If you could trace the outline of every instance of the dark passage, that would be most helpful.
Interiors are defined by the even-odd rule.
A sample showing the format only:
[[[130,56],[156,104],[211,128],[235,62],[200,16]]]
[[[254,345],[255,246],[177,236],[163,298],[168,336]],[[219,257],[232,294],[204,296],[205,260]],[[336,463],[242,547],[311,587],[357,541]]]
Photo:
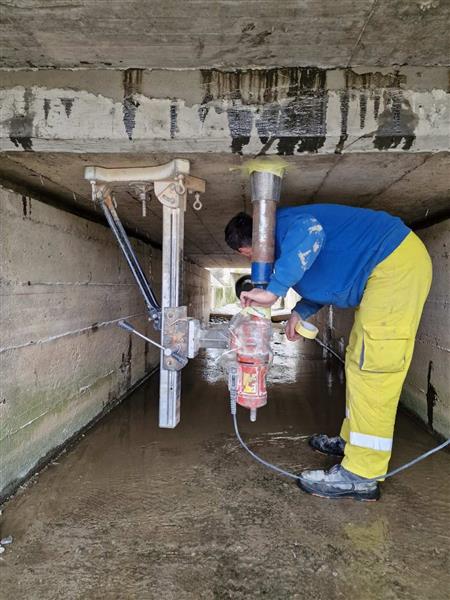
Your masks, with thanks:
[[[232,432],[225,381],[214,362],[217,355],[209,353],[193,362],[184,374],[181,425],[174,431],[157,429],[157,379],[152,379],[90,431],[74,449],[61,457],[5,506],[1,521],[1,536],[14,535],[14,541],[0,558],[1,598],[54,599],[245,599],[340,598],[393,599],[446,598],[450,583],[448,561],[450,509],[448,503],[448,453],[440,453],[385,484],[381,501],[375,504],[324,500],[302,494],[293,483],[275,475],[253,462],[240,448]],[[276,356],[270,379],[268,406],[259,411],[257,423],[251,424],[245,411],[239,412],[240,429],[252,448],[269,460],[293,470],[331,465],[333,461],[309,450],[307,436],[318,431],[336,433],[343,415],[344,388],[340,366],[324,360],[315,343],[286,344],[278,332],[275,341]],[[396,466],[435,445],[435,440],[404,415],[398,417],[392,466]]]

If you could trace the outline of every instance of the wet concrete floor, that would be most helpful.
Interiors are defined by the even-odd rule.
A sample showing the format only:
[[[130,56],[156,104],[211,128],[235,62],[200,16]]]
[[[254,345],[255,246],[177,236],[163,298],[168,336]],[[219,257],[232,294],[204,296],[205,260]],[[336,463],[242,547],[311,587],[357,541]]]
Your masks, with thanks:
[[[209,599],[336,599],[448,599],[450,594],[449,543],[449,488],[450,455],[442,452],[384,484],[382,499],[377,503],[361,503],[349,500],[331,501],[305,495],[293,483],[267,471],[244,453],[233,435],[224,376],[218,371],[213,352],[193,361],[184,374],[181,425],[174,431],[157,428],[157,377],[151,379],[110,414],[4,507],[0,535],[13,535],[14,541],[0,557],[0,598],[11,599],[156,599],[160,600]],[[259,412],[257,423],[251,424],[243,409],[239,415],[242,433],[252,448],[267,459],[294,471],[309,467],[330,466],[333,461],[308,450],[307,436],[318,431],[336,433],[343,415],[344,387],[339,365],[325,361],[312,343],[288,344],[277,334],[275,363],[271,371],[269,405]],[[398,465],[435,445],[436,441],[408,417],[400,413],[397,425],[392,466]]]

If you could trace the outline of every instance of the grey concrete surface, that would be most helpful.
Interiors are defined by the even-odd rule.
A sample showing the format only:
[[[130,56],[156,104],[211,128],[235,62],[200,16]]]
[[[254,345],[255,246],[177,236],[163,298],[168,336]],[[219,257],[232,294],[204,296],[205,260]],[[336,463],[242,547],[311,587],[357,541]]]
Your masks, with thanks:
[[[0,188],[1,274],[0,314],[1,320],[0,351],[0,431],[1,465],[0,496],[16,486],[37,463],[119,399],[159,362],[159,353],[154,347],[117,328],[117,320],[129,319],[139,330],[157,339],[147,320],[144,305],[133,279],[110,231],[106,228],[25,196]],[[186,299],[192,316],[206,317],[209,281],[207,272],[194,265],[187,265],[185,280]],[[134,247],[158,295],[160,291],[160,251],[134,239]]]
[[[283,184],[281,205],[317,202],[336,202],[377,209],[381,208],[401,217],[407,222],[429,217],[450,207],[450,187],[448,181],[450,166],[450,153],[380,153],[375,154],[329,155],[304,155],[296,157],[286,157],[288,168]],[[240,210],[251,211],[248,178],[239,172],[229,170],[242,165],[244,158],[229,155],[190,154],[181,155],[191,161],[191,173],[207,180],[206,191],[202,198],[204,208],[199,212],[193,210],[190,197],[186,214],[185,254],[189,259],[203,267],[247,266],[246,261],[225,245],[223,230],[228,220]],[[79,207],[100,217],[91,200],[89,184],[83,178],[84,166],[95,164],[103,166],[133,166],[161,164],[172,159],[174,155],[163,154],[149,155],[131,155],[43,153],[16,152],[0,156],[1,175],[22,191],[30,190],[34,194],[44,193],[51,197],[56,205]],[[119,213],[131,230],[147,236],[156,242],[161,242],[162,226],[161,206],[154,198],[149,205],[148,216],[142,219],[140,204],[134,194],[118,188],[117,195]]]
[[[416,346],[410,370],[403,391],[402,401],[417,414],[432,429],[446,437],[450,437],[450,276],[450,264],[449,260],[450,246],[450,219],[445,222],[416,231],[425,244],[432,259],[433,267],[433,281],[429,296],[425,306],[417,337]]]
[[[207,69],[171,72],[162,70],[152,71],[135,68],[124,71],[86,71],[80,70],[50,71],[2,71],[0,94],[0,150],[79,152],[230,152],[247,155],[261,153],[291,155],[306,153],[332,153],[398,150],[412,152],[447,150],[450,128],[448,81],[448,67],[390,67],[385,65],[377,68],[322,69],[317,67],[289,67],[230,70]]]
[[[84,600],[244,600],[266,598],[271,600],[363,598],[367,600],[447,600],[449,584],[449,454],[443,452],[383,484],[381,500],[375,504],[343,500],[334,502],[303,494],[294,483],[269,472],[244,453],[232,432],[225,379],[215,365],[215,354],[210,353],[191,362],[185,374],[183,421],[175,431],[157,429],[158,381],[153,379],[103,419],[74,449],[59,458],[4,507],[0,522],[0,535],[13,535],[13,543],[5,548],[0,565],[2,592],[8,598]],[[269,378],[269,400],[252,425],[245,410],[239,412],[240,430],[252,449],[265,458],[296,472],[306,468],[325,468],[335,461],[310,450],[306,438],[316,430],[336,434],[344,413],[342,374],[334,363],[322,360],[313,341],[287,345],[277,334],[275,359]],[[396,427],[392,466],[396,466],[434,446],[436,440],[401,413]]]
[[[450,54],[447,26],[450,16],[449,0],[342,0],[338,3],[333,0],[285,0],[281,3],[270,0],[187,0],[183,1],[131,0],[125,5],[117,0],[69,0],[62,3],[58,0],[3,0],[1,6],[3,21],[2,43],[0,47],[1,65],[8,68],[41,67],[97,68],[106,67],[184,68],[313,65],[321,66],[374,65],[448,65]]]

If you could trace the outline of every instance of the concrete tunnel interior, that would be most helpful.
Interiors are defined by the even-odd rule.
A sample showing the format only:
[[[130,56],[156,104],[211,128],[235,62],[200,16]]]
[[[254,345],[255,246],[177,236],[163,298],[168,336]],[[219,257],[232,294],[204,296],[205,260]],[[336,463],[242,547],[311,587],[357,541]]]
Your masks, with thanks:
[[[252,213],[250,180],[241,167],[255,156],[285,160],[280,206],[331,203],[384,211],[401,218],[424,243],[433,263],[433,284],[424,308],[396,422],[392,468],[401,465],[450,437],[450,262],[450,46],[448,34],[449,0],[307,1],[270,2],[150,2],[152,11],[145,11],[141,0],[130,1],[125,19],[118,1],[106,2],[7,1],[0,7],[6,28],[0,55],[0,217],[1,229],[0,456],[0,566],[6,597],[47,598],[284,598],[364,596],[368,598],[444,598],[448,587],[449,455],[444,450],[384,484],[380,503],[332,503],[302,494],[298,488],[252,461],[238,445],[230,418],[226,375],[218,364],[219,349],[202,350],[182,371],[181,422],[172,430],[158,428],[159,349],[116,326],[124,318],[153,341],[160,341],[146,314],[143,298],[84,175],[85,167],[123,168],[154,167],[178,158],[189,160],[190,174],[207,182],[200,210],[194,210],[194,194],[186,196],[182,302],[189,316],[211,323],[211,270],[249,268],[249,262],[225,244],[224,226],[239,211]],[[238,413],[243,436],[255,453],[290,470],[331,467],[333,459],[310,452],[308,438],[319,431],[336,436],[345,410],[345,373],[339,361],[310,340],[287,342],[282,321],[272,324],[274,361],[268,375],[268,403],[251,424],[245,411]],[[163,208],[152,190],[144,214],[137,187],[122,184],[114,189],[118,212],[139,261],[158,298],[162,292]],[[324,342],[343,359],[355,311],[326,306],[313,319]],[[214,313],[212,321],[228,322],[229,316]]]

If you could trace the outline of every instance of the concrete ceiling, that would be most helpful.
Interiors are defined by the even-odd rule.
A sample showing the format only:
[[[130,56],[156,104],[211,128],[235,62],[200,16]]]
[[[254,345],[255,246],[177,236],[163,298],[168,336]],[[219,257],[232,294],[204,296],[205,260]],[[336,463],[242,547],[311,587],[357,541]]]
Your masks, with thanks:
[[[450,39],[448,35],[450,16],[450,0],[295,0],[234,0],[127,0],[2,0],[0,6],[2,30],[0,45],[0,68],[169,68],[176,69],[218,67],[238,68],[256,66],[311,66],[326,67],[367,65],[372,66],[407,65],[450,65]]]
[[[450,207],[450,152],[429,153],[365,153],[288,156],[289,168],[283,184],[282,205],[319,202],[342,203],[389,211],[409,222],[431,217]],[[207,180],[207,190],[203,198],[204,207],[199,213],[193,210],[191,200],[186,215],[185,253],[187,257],[198,264],[205,267],[245,266],[245,262],[225,245],[223,235],[224,226],[231,217],[240,210],[250,211],[248,180],[230,167],[241,165],[244,158],[230,154],[196,154],[179,155],[191,160],[191,173]],[[117,166],[140,166],[161,164],[172,159],[174,155],[160,154],[145,155],[139,154],[93,154],[8,152],[0,155],[0,170],[4,178],[17,189],[51,201],[57,205],[100,215],[90,198],[90,186],[83,178],[84,166],[91,165],[110,167]],[[147,217],[143,219],[139,202],[128,190],[117,192],[119,214],[131,231],[147,237],[157,243],[161,241],[161,207],[155,199],[151,201]]]

